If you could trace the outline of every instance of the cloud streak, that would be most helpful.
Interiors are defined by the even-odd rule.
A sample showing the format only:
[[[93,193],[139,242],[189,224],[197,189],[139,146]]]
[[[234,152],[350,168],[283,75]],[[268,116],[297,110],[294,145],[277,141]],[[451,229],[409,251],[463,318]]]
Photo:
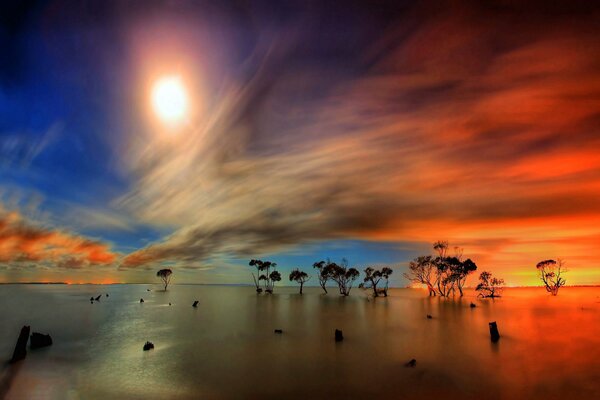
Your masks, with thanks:
[[[131,168],[137,178],[132,191],[116,202],[145,223],[175,227],[173,235],[126,256],[121,267],[133,268],[167,261],[189,263],[223,254],[250,256],[309,241],[342,238],[430,241],[447,236],[458,244],[471,244],[474,251],[495,251],[483,259],[491,263],[526,263],[530,258],[559,255],[571,256],[578,237],[594,237],[600,230],[589,226],[600,221],[597,199],[600,194],[600,76],[593,14],[576,19],[545,15],[527,19],[508,7],[500,13],[474,6],[451,14],[417,8],[357,48],[351,59],[312,63],[301,57],[305,44],[299,31],[286,32],[282,42],[268,36],[251,57],[252,69],[245,65],[244,74],[229,74],[218,92],[203,94],[213,100],[191,132],[166,141],[159,133],[147,145],[129,148]],[[531,255],[530,233],[535,231],[538,254]],[[519,242],[521,258],[508,255]],[[589,242],[582,239],[580,251],[590,251]],[[554,240],[570,242],[570,246],[557,245]]]

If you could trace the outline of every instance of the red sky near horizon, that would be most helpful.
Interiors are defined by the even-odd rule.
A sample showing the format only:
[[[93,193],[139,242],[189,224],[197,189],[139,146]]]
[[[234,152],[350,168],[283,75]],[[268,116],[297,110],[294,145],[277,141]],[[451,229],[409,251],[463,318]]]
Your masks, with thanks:
[[[328,257],[327,243],[369,242],[398,249],[387,257],[368,249],[355,262],[395,265],[394,284],[404,285],[401,274],[410,258],[428,251],[429,244],[442,238],[459,247],[483,269],[504,277],[509,285],[538,284],[534,264],[545,258],[562,258],[568,263],[568,284],[600,284],[600,263],[595,252],[600,244],[600,61],[598,9],[585,2],[480,3],[371,3],[356,1],[341,9],[299,4],[276,10],[260,5],[237,8],[232,5],[153,4],[147,8],[110,2],[90,8],[65,6],[59,2],[8,12],[0,50],[9,61],[0,67],[0,245],[0,281],[151,281],[147,271],[166,264],[181,269],[184,278],[194,282],[229,283],[248,279],[244,260],[261,256],[276,258],[284,268],[298,267],[295,252],[309,244],[320,258]],[[148,110],[149,87],[166,72],[180,74],[190,98],[186,127],[165,127]]]

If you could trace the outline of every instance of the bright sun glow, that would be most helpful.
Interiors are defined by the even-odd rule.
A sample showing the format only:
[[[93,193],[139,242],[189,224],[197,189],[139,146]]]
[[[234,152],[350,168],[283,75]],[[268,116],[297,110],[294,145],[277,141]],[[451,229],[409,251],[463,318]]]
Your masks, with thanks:
[[[177,122],[182,120],[186,113],[187,109],[187,95],[182,80],[176,76],[162,77],[154,84],[152,92],[152,102],[153,108],[156,113],[163,121],[170,122]]]

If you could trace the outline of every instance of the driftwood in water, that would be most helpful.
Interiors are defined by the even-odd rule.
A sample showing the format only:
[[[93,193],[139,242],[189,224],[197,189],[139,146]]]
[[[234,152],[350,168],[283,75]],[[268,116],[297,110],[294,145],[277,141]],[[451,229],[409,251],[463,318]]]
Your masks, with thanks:
[[[43,334],[35,332],[34,331],[31,335],[30,340],[30,346],[32,349],[44,347],[49,346],[51,346],[53,343],[51,336],[48,334]]]
[[[102,295],[98,295],[95,299],[95,301],[100,301]]]
[[[197,308],[199,301],[196,300],[192,305],[194,308]]]
[[[497,323],[495,321],[489,323],[489,327],[491,339],[492,342],[496,342],[498,341],[500,337],[499,332],[497,327]]]
[[[27,343],[29,339],[30,326],[23,326],[21,330],[14,350],[13,355],[10,361],[12,363],[16,362],[25,358],[27,353],[26,348]]]

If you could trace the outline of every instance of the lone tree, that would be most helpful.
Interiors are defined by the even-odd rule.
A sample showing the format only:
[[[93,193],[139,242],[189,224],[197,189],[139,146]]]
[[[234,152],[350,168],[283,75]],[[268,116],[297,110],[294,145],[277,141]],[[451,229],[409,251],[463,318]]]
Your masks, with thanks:
[[[480,283],[476,286],[476,291],[478,291],[478,297],[491,298],[500,297],[500,293],[504,285],[504,279],[500,279],[492,276],[492,273],[488,271],[482,271],[479,277]]]
[[[354,281],[358,278],[360,274],[358,270],[354,268],[348,268],[347,264],[347,260],[343,259],[339,265],[330,261],[324,268],[324,272],[334,281],[338,284],[340,294],[344,296],[348,296],[351,290]]]
[[[172,274],[172,270],[167,268],[168,269],[162,269],[157,272],[155,275],[161,279],[164,285],[164,290],[166,291],[171,279]]]
[[[389,277],[393,272],[392,268],[387,267],[383,267],[381,270],[377,270],[371,267],[367,267],[364,271],[365,273],[364,282],[369,285],[363,287],[368,288],[372,288],[374,297],[378,297],[380,293],[385,297],[387,297],[387,293],[389,281],[388,282]],[[377,286],[381,280],[381,279],[385,279],[385,284],[383,288],[377,288]]]
[[[328,263],[329,265],[329,259],[327,262],[323,261],[315,262],[312,267],[318,270],[318,272],[317,276],[319,280],[319,284],[323,290],[325,294],[328,294],[327,290],[326,285],[328,281],[330,278],[329,274],[329,270],[325,268]]]
[[[436,291],[434,286],[435,280],[435,273],[436,267],[431,256],[419,256],[409,263],[409,272],[403,274],[405,278],[414,283],[423,284],[427,286],[429,292],[429,296],[436,296]]]
[[[253,259],[249,261],[249,266],[252,266],[256,268],[256,276],[253,272],[252,274],[253,280],[255,284],[256,290],[257,293],[261,293],[264,289],[260,288],[260,283],[258,279],[260,275],[262,265],[262,261]]]
[[[300,292],[299,292],[302,296],[303,290],[303,286],[310,278],[310,276],[305,272],[298,269],[295,269],[290,273],[289,278],[290,281],[294,281],[300,284]]]
[[[562,276],[567,270],[563,261],[559,258],[557,261],[549,259],[539,262],[536,266],[540,278],[544,284],[547,291],[554,296],[558,295],[559,288],[565,285],[566,281]]]

